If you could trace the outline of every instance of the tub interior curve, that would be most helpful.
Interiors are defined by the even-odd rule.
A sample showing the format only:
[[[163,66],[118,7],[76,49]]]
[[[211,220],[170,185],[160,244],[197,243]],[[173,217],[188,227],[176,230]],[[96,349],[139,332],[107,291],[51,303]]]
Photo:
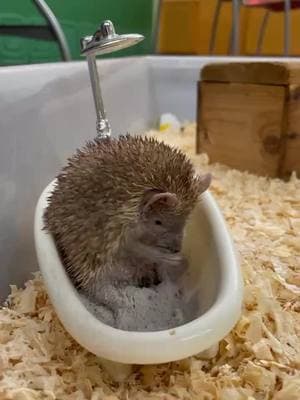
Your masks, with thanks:
[[[187,258],[189,263],[189,268],[184,280],[185,291],[189,297],[196,299],[197,305],[193,313],[193,320],[200,317],[211,308],[216,301],[224,278],[224,272],[222,268],[222,257],[219,244],[214,232],[217,228],[218,221],[211,204],[214,199],[210,196],[204,196],[192,213],[186,228],[183,245],[183,252]],[[63,274],[73,287],[73,292],[86,310],[87,309],[81,297],[66,274]],[[45,201],[42,205],[43,209],[46,205],[46,200],[53,187],[53,182],[46,190],[44,196]],[[59,259],[61,261],[56,248],[56,263]]]
[[[189,271],[185,280],[185,290],[192,296],[196,296],[198,301],[198,310],[195,318],[199,317],[209,310],[216,301],[221,283],[223,272],[221,268],[218,244],[213,234],[214,228],[212,218],[207,212],[207,206],[209,201],[209,197],[204,197],[194,210],[187,225],[183,245],[183,252],[187,258],[189,263]]]

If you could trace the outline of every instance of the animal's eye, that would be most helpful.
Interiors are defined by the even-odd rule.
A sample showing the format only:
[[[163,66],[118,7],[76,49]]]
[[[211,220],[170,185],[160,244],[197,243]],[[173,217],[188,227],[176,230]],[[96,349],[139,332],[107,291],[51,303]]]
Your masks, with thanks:
[[[163,223],[159,220],[155,220],[155,224],[157,225],[161,225]]]

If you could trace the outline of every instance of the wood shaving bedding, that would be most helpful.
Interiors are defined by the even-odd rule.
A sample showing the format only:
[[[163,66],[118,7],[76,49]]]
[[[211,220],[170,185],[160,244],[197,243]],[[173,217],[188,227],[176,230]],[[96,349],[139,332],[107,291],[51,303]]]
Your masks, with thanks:
[[[68,399],[77,400],[109,400],[126,399],[141,400],[145,399],[154,400],[190,399],[197,400],[300,400],[300,230],[300,182],[294,174],[288,182],[255,176],[230,169],[220,165],[208,165],[207,155],[195,155],[195,124],[189,124],[180,132],[158,132],[152,131],[148,133],[187,152],[198,170],[212,172],[213,178],[211,190],[221,208],[240,254],[245,287],[244,303],[242,316],[230,334],[220,342],[218,348],[182,361],[165,365],[137,367],[135,372],[125,384],[115,385],[102,369],[97,358],[78,345],[66,332],[58,320],[48,298],[41,278],[38,272],[21,290],[12,285],[7,307],[0,309],[0,400]]]

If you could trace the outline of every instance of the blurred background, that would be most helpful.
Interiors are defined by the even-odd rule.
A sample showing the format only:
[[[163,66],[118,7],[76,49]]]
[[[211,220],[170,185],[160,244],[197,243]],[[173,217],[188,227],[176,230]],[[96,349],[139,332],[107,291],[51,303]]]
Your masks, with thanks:
[[[184,55],[229,55],[300,56],[300,1],[286,0],[154,0],[9,0],[2,0],[0,4],[0,65],[9,65],[80,60],[80,37],[94,33],[102,19],[111,19],[118,33],[141,33],[147,38],[138,45],[107,56],[118,57],[132,55],[161,54]]]

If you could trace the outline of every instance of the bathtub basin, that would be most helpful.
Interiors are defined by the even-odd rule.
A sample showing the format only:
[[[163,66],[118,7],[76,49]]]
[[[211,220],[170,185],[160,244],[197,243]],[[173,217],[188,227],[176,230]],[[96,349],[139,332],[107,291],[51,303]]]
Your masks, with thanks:
[[[241,314],[242,294],[242,281],[238,259],[229,233],[222,215],[211,193],[208,191],[203,194],[194,211],[186,230],[184,245],[184,252],[189,260],[190,273],[186,283],[190,291],[196,292],[199,297],[199,305],[198,316],[190,322],[172,329],[153,332],[129,332],[116,329],[104,324],[91,314],[82,303],[78,293],[66,273],[56,249],[55,243],[51,235],[43,229],[43,213],[47,203],[47,199],[53,188],[54,180],[43,190],[36,207],[34,225],[34,234],[36,250],[40,269],[50,298],[57,314],[65,328],[76,341],[91,352],[105,360],[129,365],[136,364],[151,364],[164,363],[182,359],[204,351],[215,345],[230,332]]]

